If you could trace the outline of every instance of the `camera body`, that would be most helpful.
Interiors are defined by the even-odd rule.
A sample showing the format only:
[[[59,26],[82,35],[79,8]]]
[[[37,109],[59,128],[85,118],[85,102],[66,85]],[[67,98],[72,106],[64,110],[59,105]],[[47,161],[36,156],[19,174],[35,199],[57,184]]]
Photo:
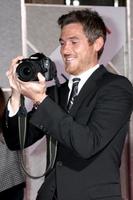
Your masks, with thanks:
[[[26,58],[19,61],[19,64],[16,70],[17,75],[20,80],[25,82],[32,81],[36,81],[38,80],[37,75],[39,71],[45,77],[46,81],[49,81],[55,78],[53,77],[56,77],[57,73],[56,67],[54,62],[49,58],[44,55],[45,54],[39,53],[37,53],[32,55],[28,58]]]

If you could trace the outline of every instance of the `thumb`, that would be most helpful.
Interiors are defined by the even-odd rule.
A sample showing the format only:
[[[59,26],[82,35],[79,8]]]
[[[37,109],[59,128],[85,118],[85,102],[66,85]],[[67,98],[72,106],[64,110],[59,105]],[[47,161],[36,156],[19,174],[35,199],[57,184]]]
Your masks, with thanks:
[[[45,77],[39,72],[37,76],[38,76],[38,79],[40,83],[44,83],[45,81]]]

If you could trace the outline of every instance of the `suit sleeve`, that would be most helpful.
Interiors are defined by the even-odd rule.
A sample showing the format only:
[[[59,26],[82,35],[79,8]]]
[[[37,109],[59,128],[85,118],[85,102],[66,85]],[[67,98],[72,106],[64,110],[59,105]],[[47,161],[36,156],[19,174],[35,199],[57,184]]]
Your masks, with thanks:
[[[20,144],[18,122],[18,113],[14,116],[13,117],[9,117],[9,113],[7,109],[6,109],[3,117],[2,124],[3,135],[5,139],[7,145],[9,149],[14,150],[20,150]],[[45,133],[33,125],[31,123],[29,127],[29,123],[26,123],[26,128],[27,132],[26,133],[25,148],[31,145],[43,137]],[[30,112],[27,117],[27,122],[30,118],[31,114]]]
[[[86,106],[85,113],[86,117],[85,118],[85,123],[81,123],[77,116],[74,118],[68,114],[59,106],[51,99],[48,96],[32,116],[30,120],[30,123],[35,126],[41,130],[47,130],[47,134],[52,136],[65,146],[70,149],[74,152],[79,156],[86,159],[98,153],[103,150],[106,146],[110,144],[113,140],[120,132],[126,126],[124,137],[126,134],[128,125],[133,106],[133,89],[129,82],[125,79],[119,79],[111,82],[102,87],[97,93],[94,101],[95,101],[91,114],[87,116],[87,112],[89,113],[90,106]],[[83,111],[79,109],[78,113],[79,117],[81,112],[83,116]]]

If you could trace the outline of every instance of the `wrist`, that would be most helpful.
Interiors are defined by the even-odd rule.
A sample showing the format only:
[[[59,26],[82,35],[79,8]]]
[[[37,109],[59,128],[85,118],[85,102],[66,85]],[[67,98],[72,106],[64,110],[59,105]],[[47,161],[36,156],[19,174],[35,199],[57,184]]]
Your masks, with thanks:
[[[45,96],[38,98],[37,97],[34,101],[33,99],[33,106],[36,110],[38,107],[43,101],[47,96],[46,94]]]
[[[36,110],[41,103],[42,102],[37,101],[35,102],[34,102],[33,106],[35,110]]]
[[[13,96],[12,95],[9,99],[9,101],[8,105],[11,105],[9,106],[10,108],[11,111],[12,109],[12,113],[16,113],[18,110],[20,106],[20,95],[19,98],[17,98]]]
[[[20,95],[11,95],[10,97],[10,101],[12,105],[17,105],[15,106],[20,105]]]

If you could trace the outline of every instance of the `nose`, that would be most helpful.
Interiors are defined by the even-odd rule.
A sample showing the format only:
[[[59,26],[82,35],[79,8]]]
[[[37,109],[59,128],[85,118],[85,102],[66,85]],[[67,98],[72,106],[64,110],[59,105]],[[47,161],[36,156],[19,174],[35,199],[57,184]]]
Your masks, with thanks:
[[[65,43],[61,48],[61,53],[64,55],[69,55],[70,54],[72,50],[71,46],[69,42]]]

